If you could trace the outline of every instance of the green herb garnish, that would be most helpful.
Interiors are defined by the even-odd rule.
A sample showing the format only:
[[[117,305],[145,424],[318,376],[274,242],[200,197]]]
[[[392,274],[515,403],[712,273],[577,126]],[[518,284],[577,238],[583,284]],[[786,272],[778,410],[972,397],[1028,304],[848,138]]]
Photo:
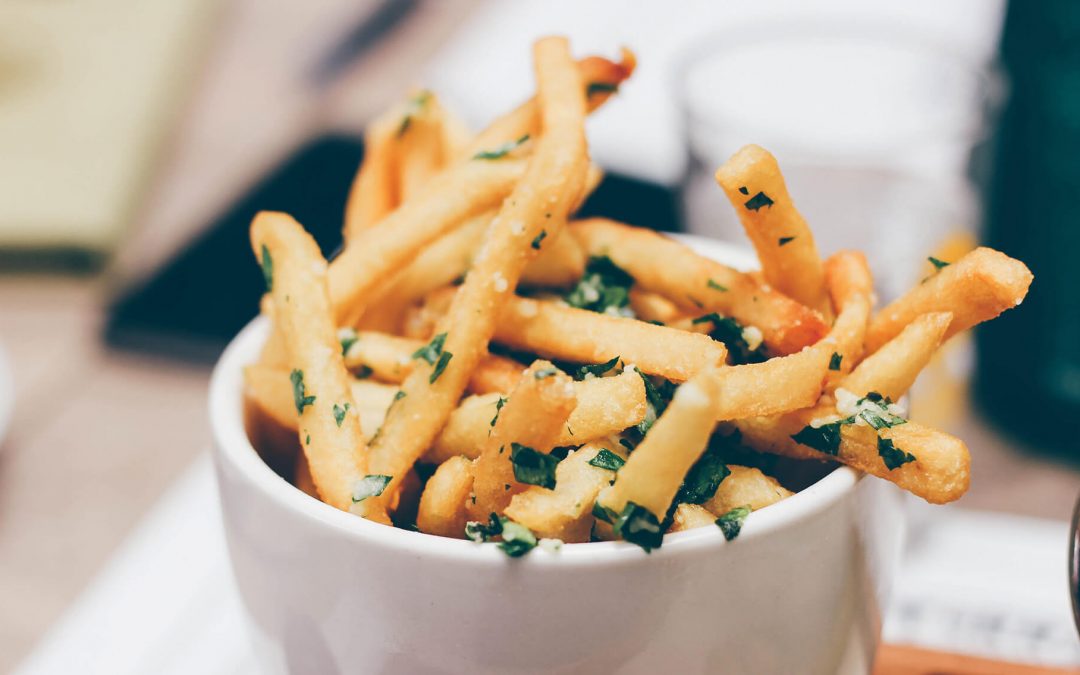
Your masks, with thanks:
[[[591,82],[587,84],[586,92],[586,96],[591,98],[594,94],[605,93],[618,93],[618,84],[606,82]]]
[[[830,358],[829,366],[829,370],[836,371],[840,371],[843,356],[839,353],[833,352]]]
[[[558,458],[554,457],[518,443],[511,442],[511,458],[515,479],[521,483],[540,486],[549,489],[554,489],[556,484],[555,470],[559,462]]]
[[[477,521],[470,521],[466,523],[464,533],[467,538],[477,543],[481,543],[489,541],[502,533],[502,522],[497,514],[491,512],[488,523],[484,523]]]
[[[556,375],[559,372],[557,368],[553,367],[546,367],[536,370],[534,373],[534,379],[539,380]]]
[[[530,137],[527,133],[515,140],[508,141],[491,150],[478,152],[471,158],[475,160],[493,160],[500,159],[504,157],[527,141]]]
[[[355,371],[354,376],[357,379],[365,379],[369,378],[373,374],[373,370],[368,366],[362,363],[359,368]]]
[[[260,264],[267,292],[272,291],[273,281],[273,261],[268,248],[265,244],[261,245],[261,253]]]
[[[409,99],[405,114],[402,119],[396,134],[398,138],[402,137],[411,125],[412,117],[422,112],[431,96],[431,91],[424,90]]]
[[[780,237],[778,241],[778,245],[782,247],[787,244],[794,240],[797,237],[791,236],[786,237]]]
[[[376,475],[367,475],[356,483],[353,489],[352,500],[353,503],[359,503],[370,497],[377,497],[381,495],[387,486],[392,480],[392,476],[375,474]]]
[[[774,203],[772,199],[767,196],[764,192],[759,192],[744,203],[744,206],[748,209],[754,211],[758,211],[760,208],[773,205]]]
[[[502,518],[502,541],[496,545],[509,557],[519,557],[526,554],[536,547],[538,542],[533,532],[526,527],[509,519]]]
[[[443,332],[434,336],[430,342],[417,350],[412,355],[413,359],[422,359],[430,365],[435,365],[443,351],[444,345],[447,338],[447,333]]]
[[[723,292],[730,290],[728,288],[718,283],[712,279],[708,279],[707,286],[712,289]]]
[[[398,390],[395,394],[392,402],[396,402],[406,397],[407,393],[403,390]]]
[[[496,412],[490,423],[490,427],[494,427],[499,417],[501,410],[508,400],[509,399],[505,397],[499,396],[496,405]]]
[[[335,421],[338,427],[340,428],[350,407],[350,403],[346,402],[344,405],[334,404],[332,410]]]
[[[950,265],[950,262],[944,261],[930,255],[927,259],[938,271]]]
[[[305,407],[313,404],[316,400],[316,396],[307,396],[305,389],[303,371],[295,369],[290,372],[290,379],[292,384],[294,396],[294,403],[299,414],[302,414]]]
[[[731,364],[741,364],[762,362],[766,360],[766,356],[760,345],[755,349],[751,350],[749,344],[744,336],[744,327],[734,318],[722,316],[715,312],[692,319],[693,324],[711,323],[713,327],[708,333],[711,338],[724,344],[728,351]]]
[[[587,365],[583,365],[578,368],[575,374],[575,379],[579,380],[583,380],[590,374],[598,378],[617,366],[620,360],[620,356],[616,356],[608,361],[602,363]]]
[[[590,258],[583,275],[575,287],[564,298],[569,306],[619,316],[632,316],[633,312],[629,309],[629,291],[634,282],[633,277],[619,267],[607,256],[595,256]]]
[[[747,517],[751,513],[751,509],[749,505],[734,508],[719,517],[715,522],[722,532],[727,541],[733,540],[739,536],[742,527]]]
[[[535,237],[531,243],[532,248],[538,250],[541,248],[541,242],[546,238],[547,234],[546,230],[541,230],[541,232]]]
[[[656,384],[653,379],[647,376],[639,370],[636,370],[644,383],[647,405],[645,418],[635,427],[643,438],[656,420],[664,411],[674,395],[677,386],[665,379],[659,377],[660,385]]]
[[[638,504],[628,501],[625,507],[612,524],[616,535],[629,542],[639,546],[647,552],[662,545],[663,531],[657,516]]]
[[[603,447],[593,458],[589,460],[588,464],[596,467],[613,471],[617,471],[626,463],[620,456]]]
[[[742,186],[738,188],[739,192],[744,195],[749,195],[749,191],[747,187],[743,186]]]
[[[433,384],[441,375],[454,355],[451,352],[447,351],[443,351],[435,365],[429,377],[429,383]]]
[[[876,430],[905,424],[907,420],[890,412],[889,407],[891,400],[876,392],[870,392],[856,402],[857,416]]]
[[[885,438],[879,436],[877,444],[879,455],[882,459],[886,467],[890,470],[894,470],[906,463],[917,460],[915,456],[895,446],[891,439]]]
[[[851,417],[814,427],[809,425],[790,437],[796,442],[833,456],[838,454],[841,441],[841,426],[854,423],[856,417]]]
[[[350,348],[358,341],[359,337],[355,330],[348,328],[344,328],[338,331],[338,336],[341,347],[341,352],[342,356],[346,356]]]
[[[713,497],[723,480],[730,474],[730,470],[718,452],[710,448],[700,457],[687,474],[676,496],[676,503],[703,504]]]

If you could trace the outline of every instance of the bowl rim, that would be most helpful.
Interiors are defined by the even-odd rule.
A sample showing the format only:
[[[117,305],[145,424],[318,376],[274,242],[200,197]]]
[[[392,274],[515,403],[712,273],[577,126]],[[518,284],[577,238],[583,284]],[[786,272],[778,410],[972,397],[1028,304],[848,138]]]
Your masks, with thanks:
[[[492,544],[480,544],[387,526],[355,516],[310,497],[274,472],[259,456],[248,437],[244,424],[243,369],[254,361],[269,331],[269,322],[262,316],[254,318],[226,347],[211,375],[208,403],[216,469],[220,473],[225,462],[266,500],[316,526],[362,544],[435,558],[465,560],[481,564],[504,564],[509,559]],[[666,535],[663,546],[648,553],[648,559],[657,561],[691,552],[705,552],[747,540],[763,537],[814,517],[853,492],[864,474],[844,465],[840,465],[808,487],[786,499],[747,516],[738,540],[727,542],[718,528],[704,527]],[[646,554],[639,546],[621,541],[564,544],[557,550],[538,549],[513,562],[528,565],[605,565],[640,562]],[[678,234],[677,239],[694,247],[701,253],[742,269],[752,268],[752,257],[742,248],[701,237]],[[217,485],[222,489],[221,475]]]

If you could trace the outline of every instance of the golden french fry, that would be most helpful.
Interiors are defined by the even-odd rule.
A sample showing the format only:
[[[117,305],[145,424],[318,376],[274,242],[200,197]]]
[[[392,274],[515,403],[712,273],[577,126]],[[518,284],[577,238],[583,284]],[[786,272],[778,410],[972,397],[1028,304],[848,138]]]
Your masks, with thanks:
[[[349,370],[359,373],[368,373],[375,378],[386,382],[402,383],[415,368],[416,360],[412,355],[425,345],[423,341],[371,331],[344,331],[340,334],[345,335],[349,347],[345,355],[345,364]],[[469,378],[468,387],[472,393],[507,392],[511,390],[524,369],[523,365],[511,359],[497,355],[485,354]]]
[[[354,505],[354,489],[367,474],[367,450],[349,386],[349,374],[345,368],[332,317],[327,288],[326,265],[315,242],[294,219],[283,213],[261,212],[254,219],[251,228],[252,247],[265,272],[275,304],[275,317],[283,335],[289,357],[295,405],[299,413],[299,436],[314,481],[323,500],[334,507],[349,511]],[[386,516],[375,509],[368,516],[386,523]]]
[[[863,360],[842,382],[841,387],[860,398],[872,390],[895,401],[905,394],[943,341],[953,317],[951,312],[936,312],[918,316],[898,335]]]
[[[944,339],[984,321],[991,319],[1022,302],[1033,278],[1031,273],[1023,263],[993,249],[979,247],[941,270],[884,308],[874,316],[867,330],[866,343],[867,353],[872,353],[898,334],[919,315],[934,312],[950,312],[954,315]]]
[[[400,121],[400,111],[396,105],[378,117],[368,128],[364,136],[365,156],[352,184],[346,204],[344,233],[346,240],[352,239],[362,231],[372,226],[387,216],[399,203],[395,159],[394,136]]]
[[[537,361],[529,368],[506,402],[481,449],[480,455],[473,463],[473,493],[466,507],[469,520],[486,521],[490,513],[502,514],[513,496],[528,487],[518,481],[512,457],[524,446],[526,454],[539,453],[545,456],[551,451],[576,404],[576,398],[570,377],[556,370],[549,362]]]
[[[568,543],[589,542],[593,522],[592,506],[601,489],[608,486],[615,476],[615,471],[591,464],[603,449],[622,460],[626,458],[625,451],[615,443],[602,444],[587,444],[572,452],[556,466],[556,484],[553,490],[531,485],[514,496],[505,510],[505,515],[512,520],[529,528],[539,537],[559,539]]]
[[[704,503],[704,507],[715,516],[723,515],[732,509],[745,505],[755,511],[790,497],[793,493],[782,486],[776,479],[765,474],[758,468],[730,464],[728,467],[730,474],[724,478],[713,497]]]
[[[667,531],[669,533],[679,532],[715,524],[716,516],[708,510],[699,505],[686,503],[681,503],[676,508],[673,514],[672,522]]]
[[[665,325],[688,317],[684,313],[677,305],[658,293],[650,292],[635,286],[630,289],[629,296],[630,306],[638,320],[650,322],[658,322]]]
[[[796,352],[824,336],[829,328],[819,313],[755,281],[753,277],[700,255],[688,247],[653,231],[629,226],[604,219],[592,218],[571,223],[570,230],[591,256],[607,255],[617,265],[630,274],[642,289],[658,293],[675,303],[684,311],[698,315],[714,312],[733,317],[745,326],[754,326],[762,331],[764,341],[771,353],[782,355]]]
[[[399,120],[395,135],[397,144],[400,200],[405,201],[415,197],[436,174],[443,168],[446,161],[442,154],[444,139],[444,111],[436,96],[430,91],[419,91],[410,97],[403,115]]]
[[[391,410],[378,438],[372,445],[371,466],[383,474],[397,477],[407,471],[429,446],[461,396],[473,370],[484,355],[505,299],[514,292],[523,270],[535,250],[530,245],[544,228],[551,237],[559,232],[546,225],[545,214],[551,214],[553,224],[563,219],[581,192],[588,164],[584,127],[585,107],[580,72],[571,58],[565,38],[545,38],[538,41],[534,48],[543,133],[536,145],[524,176],[506,199],[445,319],[445,337],[434,365],[420,361],[403,384],[404,398]],[[506,164],[505,159],[497,162],[472,162],[468,164]]]
[[[555,446],[579,445],[608,437],[642,421],[646,413],[646,400],[644,383],[637,373],[629,369],[618,376],[587,379],[573,384],[577,404],[554,441]],[[493,422],[499,414],[499,401],[503,398],[498,394],[466,397],[453,412],[437,438],[424,456],[424,462],[441,463],[451,456],[462,455],[471,458],[477,457],[490,434]]]
[[[463,538],[466,521],[466,503],[473,488],[472,463],[464,457],[451,457],[441,464],[428,481],[421,495],[416,521],[418,529],[424,533],[456,538]]]
[[[534,244],[540,251],[526,268],[521,279],[522,285],[540,287],[562,288],[572,286],[583,274],[586,262],[585,254],[575,237],[564,231],[553,237],[546,236]]]
[[[760,363],[731,366],[722,369],[718,377],[721,383],[721,390],[715,397],[714,420],[723,421],[763,415],[771,415],[812,406],[820,397],[832,350],[826,345],[820,344],[804,349],[798,353],[776,358]]]
[[[541,301],[515,296],[510,298],[500,315],[494,337],[496,342],[514,348],[536,353],[544,357],[583,363],[602,363],[616,357],[646,373],[660,375],[673,381],[684,381],[704,367],[724,360],[728,352],[723,344],[699,333],[692,333],[622,317],[612,316],[567,306],[558,302]]]
[[[757,252],[765,279],[771,286],[809,307],[822,311],[828,311],[824,282],[824,270],[812,233],[804,218],[795,208],[775,158],[767,151],[757,145],[746,145],[717,170],[715,177],[731,202]]]
[[[620,514],[630,501],[655,516],[657,523],[663,520],[671,503],[687,473],[705,449],[716,422],[714,411],[718,408],[721,388],[719,375],[726,369],[713,366],[705,369],[677,389],[671,402],[618,472],[615,484],[603,490],[598,500],[602,507],[615,514]]]
[[[873,303],[873,281],[869,267],[863,254],[855,251],[840,251],[825,261],[826,286],[831,298],[833,310],[836,316],[833,327],[823,342],[834,345],[833,354],[830,358],[829,375],[831,386],[843,378],[863,356],[865,334]]]
[[[911,422],[876,431],[872,427],[855,424],[841,425],[838,430],[839,438],[835,454],[820,451],[794,441],[792,437],[815,421],[840,419],[835,406],[829,400],[814,408],[777,417],[739,420],[735,424],[741,433],[743,443],[759,451],[804,459],[834,459],[854,468],[888,480],[931,503],[940,504],[956,500],[966,492],[970,481],[970,455],[965,443],[951,435]],[[878,435],[888,442],[883,448],[887,456],[897,451],[911,454],[915,459],[891,469],[885,464]]]
[[[613,62],[605,58],[596,56],[586,57],[577,63],[583,88],[586,94],[587,111],[591,112],[608,100],[618,89],[619,85],[631,76],[636,67],[636,58],[630,50],[622,48],[619,62]],[[469,158],[476,153],[494,148],[527,135],[536,136],[542,127],[541,120],[541,108],[538,97],[534,97],[494,121],[471,142],[464,156]]]
[[[519,160],[508,159],[495,162],[472,161],[455,165],[432,179],[423,195],[403,203],[394,211],[370,228],[362,230],[349,241],[330,267],[329,286],[337,323],[347,325],[354,323],[365,310],[368,297],[387,277],[415,257],[423,247],[469,218],[497,206],[511,191],[524,173],[525,165]]]

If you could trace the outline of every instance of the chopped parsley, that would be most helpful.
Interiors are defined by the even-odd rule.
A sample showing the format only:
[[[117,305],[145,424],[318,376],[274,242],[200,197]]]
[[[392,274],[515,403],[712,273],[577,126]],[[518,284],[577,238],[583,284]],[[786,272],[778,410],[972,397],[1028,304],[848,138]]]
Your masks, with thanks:
[[[355,330],[348,328],[344,328],[338,331],[338,336],[341,346],[341,352],[342,356],[346,356],[351,347],[358,341],[359,337]]]
[[[490,422],[490,427],[494,427],[499,417],[501,410],[508,400],[509,399],[500,395],[496,403],[496,412],[494,416]]]
[[[272,291],[273,279],[273,261],[269,250],[265,243],[261,245],[261,253],[260,264],[267,292]]]
[[[892,440],[879,436],[877,444],[878,452],[888,470],[894,470],[906,463],[917,460],[915,456],[895,446]]]
[[[619,316],[634,316],[629,307],[629,291],[634,282],[633,277],[619,267],[607,256],[594,256],[589,258],[584,274],[575,287],[563,298],[570,306],[597,312]]]
[[[748,209],[753,211],[757,211],[764,207],[770,207],[774,204],[773,200],[764,193],[759,191],[758,193],[745,202],[744,206]]]
[[[297,369],[293,369],[290,374],[290,379],[293,387],[294,401],[298,414],[302,414],[305,407],[311,405],[315,402],[316,397],[306,395],[303,372]]]
[[[715,522],[722,532],[727,541],[733,540],[739,536],[742,527],[747,517],[751,513],[751,509],[749,505],[734,508],[719,517]]]
[[[809,425],[790,437],[797,442],[824,453],[834,456],[838,454],[841,441],[841,426],[854,423],[856,417],[850,417],[816,427]]]
[[[502,539],[497,545],[508,557],[521,557],[537,546],[537,540],[534,534],[526,527],[507,518],[491,513],[487,524],[476,521],[469,521],[464,528],[466,537],[477,543],[484,543],[492,540],[500,535]]]
[[[556,484],[555,472],[559,459],[513,441],[512,445],[511,458],[515,479],[521,483],[540,486],[549,489],[554,489]]]
[[[841,368],[841,366],[843,355],[837,352],[833,352],[830,358],[829,366],[829,370],[835,371],[839,371]]]
[[[703,504],[713,497],[721,483],[731,473],[727,465],[716,450],[709,448],[705,452],[691,468],[680,487],[676,497],[676,503]]]
[[[944,261],[930,255],[927,259],[938,271],[950,265],[950,262]]]
[[[435,365],[443,352],[444,345],[447,338],[447,333],[443,332],[434,336],[430,342],[417,350],[412,355],[412,359],[422,359],[430,365]]]
[[[593,458],[589,460],[588,464],[596,467],[613,471],[617,471],[626,463],[620,456],[603,447]]]
[[[907,420],[889,411],[891,400],[876,392],[869,392],[865,397],[858,400],[856,404],[857,411],[856,415],[876,430],[905,424]]]
[[[452,352],[447,351],[443,351],[435,365],[429,377],[429,383],[432,384],[441,376],[453,356]]]
[[[663,378],[656,378],[661,382],[658,384],[639,370],[637,371],[644,384],[647,404],[645,418],[635,427],[643,439],[651,427],[664,411],[674,395],[676,388],[675,384]]]
[[[373,373],[372,368],[364,364],[360,364],[362,365],[355,371],[354,375],[356,379],[366,379],[370,377]]]
[[[614,520],[612,524],[616,535],[629,542],[639,546],[648,552],[661,546],[663,537],[663,530],[657,516],[638,504],[628,500],[624,509]]]
[[[537,380],[545,379],[545,378],[553,376],[558,373],[558,369],[554,367],[547,367],[536,370],[534,373],[534,378]]]
[[[744,195],[749,195],[749,191],[747,187],[746,186],[742,186],[738,188],[739,192]]]
[[[602,363],[582,365],[577,370],[575,374],[575,379],[579,380],[583,380],[590,374],[596,377],[599,377],[616,367],[620,360],[620,356],[616,356],[608,361]]]
[[[711,323],[713,327],[708,333],[711,338],[724,344],[728,351],[731,363],[736,364],[756,363],[766,361],[766,356],[759,344],[756,349],[751,349],[744,334],[744,327],[734,318],[722,316],[715,312],[692,319],[693,324]]]
[[[409,99],[405,114],[402,119],[397,131],[397,137],[400,138],[406,133],[411,124],[413,116],[422,112],[431,96],[431,91],[424,90]]]
[[[478,152],[471,158],[475,160],[495,160],[503,158],[527,141],[530,137],[527,133],[515,140],[508,141],[491,150]]]
[[[533,240],[531,243],[532,248],[538,250],[541,248],[541,242],[546,238],[547,234],[546,229],[540,232]]]
[[[381,495],[387,486],[392,481],[392,476],[386,475],[375,474],[373,475],[367,475],[361,479],[354,485],[352,497],[352,502],[357,503],[361,502],[370,497],[377,497]]]
[[[403,390],[398,390],[395,394],[392,402],[396,402],[406,397],[407,393]]]
[[[350,403],[346,402],[344,405],[334,404],[332,410],[335,421],[338,427],[340,428],[350,407]]]
[[[778,241],[778,245],[782,247],[792,241],[797,237],[794,236],[790,236],[786,237],[780,237]]]
[[[729,289],[710,278],[707,282],[707,286],[712,289],[719,291],[724,292],[728,291]]]
[[[591,98],[594,94],[607,93],[618,93],[619,84],[607,82],[591,82],[587,84],[586,92],[586,96]]]

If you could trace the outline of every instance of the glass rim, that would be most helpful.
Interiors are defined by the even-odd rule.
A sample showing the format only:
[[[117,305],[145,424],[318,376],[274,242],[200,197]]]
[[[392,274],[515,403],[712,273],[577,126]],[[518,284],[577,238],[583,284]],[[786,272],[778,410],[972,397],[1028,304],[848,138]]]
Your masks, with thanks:
[[[975,84],[974,121],[970,124],[950,122],[942,132],[949,139],[961,138],[972,146],[988,138],[1008,93],[1008,82],[997,57],[982,62],[939,38],[926,35],[914,29],[870,18],[847,24],[836,23],[835,17],[802,17],[789,17],[770,23],[767,27],[746,23],[704,33],[680,50],[672,61],[675,76],[670,78],[684,127],[684,137],[690,137],[692,124],[748,129],[753,132],[765,132],[768,126],[753,127],[721,107],[706,115],[691,103],[690,82],[696,64],[717,57],[729,58],[743,48],[773,43],[782,44],[785,40],[814,38],[831,39],[837,43],[862,41],[874,46],[902,46],[914,56],[926,56],[950,63],[957,72],[964,73]],[[891,150],[939,139],[940,135],[932,136],[923,131],[893,137],[889,142],[859,151],[834,151],[836,159],[863,159]],[[783,143],[800,154],[811,149],[807,146],[799,146],[798,139],[788,139]],[[697,154],[689,147],[691,155]]]

